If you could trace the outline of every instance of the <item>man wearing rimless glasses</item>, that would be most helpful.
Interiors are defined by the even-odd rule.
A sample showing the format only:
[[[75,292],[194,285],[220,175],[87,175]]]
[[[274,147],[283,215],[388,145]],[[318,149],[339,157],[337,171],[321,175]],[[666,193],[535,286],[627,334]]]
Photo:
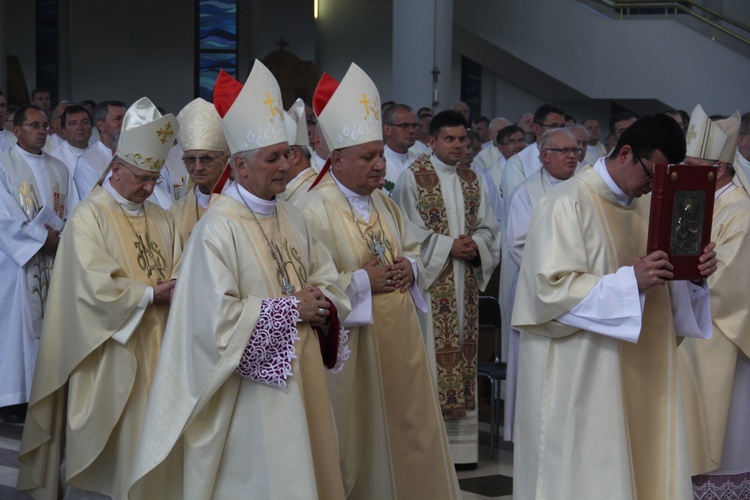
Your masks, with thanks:
[[[514,494],[521,498],[691,498],[691,484],[683,407],[677,371],[677,336],[710,337],[712,332],[709,299],[705,279],[695,284],[688,281],[673,281],[668,255],[660,250],[646,254],[650,198],[654,163],[678,163],[686,156],[685,136],[676,122],[666,115],[646,115],[624,131],[612,153],[558,186],[541,200],[531,219],[519,276],[511,325],[521,330],[514,435]],[[705,248],[697,269],[706,278],[718,269],[713,241]]]

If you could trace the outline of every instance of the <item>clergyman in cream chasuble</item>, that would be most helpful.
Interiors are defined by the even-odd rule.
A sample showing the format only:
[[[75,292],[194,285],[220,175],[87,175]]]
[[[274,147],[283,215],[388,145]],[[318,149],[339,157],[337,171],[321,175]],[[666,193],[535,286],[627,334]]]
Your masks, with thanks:
[[[195,499],[218,498],[301,498],[344,499],[335,429],[318,336],[308,322],[297,324],[296,298],[282,295],[282,276],[258,224],[282,255],[291,283],[298,291],[308,285],[318,286],[336,306],[342,320],[350,310],[328,251],[313,238],[300,211],[285,202],[275,201],[282,241],[279,249],[276,217],[261,214],[253,204],[259,224],[241,199],[252,195],[232,183],[224,195],[213,195],[208,211],[194,228],[186,246],[146,416],[129,498]],[[256,368],[252,378],[237,371],[240,364]],[[345,361],[344,345],[339,351],[339,364]]]
[[[58,483],[63,480],[75,488],[124,499],[135,455],[137,442],[169,309],[168,305],[149,305],[147,287],[171,279],[182,250],[181,239],[169,213],[146,201],[141,215],[127,215],[107,189],[114,190],[105,180],[106,187],[95,187],[89,196],[80,202],[62,233],[48,298],[36,372],[19,457],[20,467],[18,490],[29,491],[34,498],[58,498]],[[60,478],[61,459],[65,462],[65,477]]]
[[[450,456],[435,389],[418,322],[412,287],[411,291],[372,294],[368,288],[366,296],[352,299],[353,309],[358,306],[368,318],[354,324],[348,321],[351,355],[342,372],[328,377],[338,434],[345,491],[348,499],[428,498],[435,499],[460,499],[460,492]],[[353,291],[353,275],[375,256],[365,240],[373,234],[383,243],[387,264],[401,256],[417,260],[419,247],[395,203],[378,189],[370,194],[370,217],[368,222],[359,216],[355,222],[349,202],[329,172],[315,188],[296,203],[303,211],[311,232],[330,250],[344,287]],[[416,280],[422,279],[422,268],[417,264]]]
[[[631,198],[625,206],[601,176],[606,174],[604,164],[586,168],[541,200],[532,217],[519,277],[512,324],[521,331],[514,436],[514,497],[523,498],[683,499],[692,497],[684,416],[677,364],[677,335],[710,336],[710,314],[706,289],[681,281],[649,288],[638,296],[625,291],[597,296],[600,312],[588,307],[589,318],[604,317],[608,311],[614,320],[589,320],[590,330],[562,322],[579,305],[592,298],[588,294],[598,286],[607,284],[613,290],[636,285],[631,267],[638,256],[645,255],[650,197]],[[591,330],[606,330],[610,323],[614,331],[599,333]],[[626,328],[617,326],[628,317]],[[631,283],[624,278],[630,272]]]

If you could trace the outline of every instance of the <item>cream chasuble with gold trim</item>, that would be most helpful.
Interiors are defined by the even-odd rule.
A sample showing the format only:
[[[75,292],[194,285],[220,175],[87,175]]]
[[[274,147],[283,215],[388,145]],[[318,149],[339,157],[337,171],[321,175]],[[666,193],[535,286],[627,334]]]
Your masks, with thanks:
[[[278,195],[279,198],[290,203],[296,203],[297,200],[306,193],[318,174],[311,168],[307,168],[301,172],[287,184],[284,192]]]
[[[257,334],[263,300],[282,297],[280,272],[258,224],[245,204],[225,195],[213,195],[208,211],[192,231],[182,262],[136,462],[130,498],[189,499],[227,498],[340,499],[344,497],[334,423],[318,336],[308,323],[297,323],[298,339],[294,342],[295,358],[291,360],[284,390],[243,377],[236,372],[247,346]],[[292,204],[276,203],[282,240],[280,249],[291,282],[299,291],[308,285],[319,286],[336,305],[342,318],[349,312],[349,302],[339,284],[338,275],[327,252],[306,228],[302,214]],[[257,214],[258,220],[274,246],[279,246],[276,217]],[[225,192],[233,194],[235,184]]]
[[[199,201],[196,196],[195,190],[198,189],[194,184],[190,184],[190,188],[185,195],[169,208],[169,212],[176,222],[180,234],[183,239],[183,243],[187,242],[194,226],[202,216],[206,213],[207,209]]]
[[[57,254],[54,278],[51,283],[35,375],[19,458],[21,464],[18,483],[19,490],[28,491],[36,498],[57,498],[59,480],[80,489],[124,499],[133,461],[169,307],[164,305],[150,305],[146,307],[135,330],[124,345],[112,338],[138,309],[147,286],[155,287],[158,280],[169,280],[183,249],[170,215],[157,206],[144,202],[145,217],[127,216],[109,193],[98,186],[77,207],[64,229]],[[66,478],[58,477],[63,456],[66,463]]]
[[[514,437],[514,495],[525,498],[691,499],[688,455],[677,365],[677,342],[668,287],[653,287],[646,291],[642,319],[642,328],[636,344],[561,324],[555,319],[572,310],[604,275],[615,273],[620,267],[632,265],[636,258],[645,254],[650,197],[637,198],[624,208],[594,169],[589,167],[555,189],[554,194],[543,198],[533,214],[519,276],[512,324],[521,331]]]
[[[413,300],[409,292],[372,294],[372,324],[351,328],[349,345],[352,352],[342,372],[328,377],[338,432],[345,491],[349,499],[386,499],[404,498],[457,499],[460,494],[449,451],[435,390],[435,383],[430,371]],[[330,250],[344,286],[349,287],[354,272],[373,259],[373,253],[364,239],[373,233],[382,240],[388,264],[397,256],[417,257],[420,247],[408,230],[397,205],[378,189],[371,194],[370,220],[354,222],[349,203],[329,173],[314,189],[306,194],[297,204],[303,211],[311,232]]]
[[[733,387],[738,357],[747,361],[750,354],[750,309],[748,301],[747,285],[750,281],[750,199],[743,188],[737,188],[715,199],[711,240],[716,242],[718,269],[708,280],[714,334],[710,340],[686,338],[678,348],[691,462],[691,475],[707,473],[718,469],[738,471],[750,467],[750,450],[744,449],[744,465],[721,463],[725,444],[737,439],[727,434],[733,390],[742,389]],[[745,425],[745,433],[750,435],[750,426]],[[750,387],[745,386],[743,393],[750,393]]]

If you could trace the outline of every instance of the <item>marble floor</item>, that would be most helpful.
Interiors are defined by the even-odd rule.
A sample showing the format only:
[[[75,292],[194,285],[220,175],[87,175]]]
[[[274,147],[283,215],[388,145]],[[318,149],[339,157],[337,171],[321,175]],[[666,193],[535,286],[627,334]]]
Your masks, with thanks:
[[[512,485],[512,450],[504,442],[494,459],[490,458],[490,446],[480,445],[480,461],[476,470],[459,472],[458,476],[464,500],[511,499]],[[15,486],[18,474],[18,464],[16,458],[20,445],[22,426],[0,423],[0,500],[28,499],[28,496],[15,490]],[[480,443],[489,443],[489,425],[480,422]]]

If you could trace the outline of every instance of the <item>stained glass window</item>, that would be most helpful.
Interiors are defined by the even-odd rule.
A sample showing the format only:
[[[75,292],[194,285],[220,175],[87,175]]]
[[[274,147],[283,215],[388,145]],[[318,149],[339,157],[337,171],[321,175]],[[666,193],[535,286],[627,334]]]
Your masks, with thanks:
[[[237,0],[197,0],[197,21],[196,80],[197,94],[211,103],[214,83],[221,68],[236,78],[237,62]]]

